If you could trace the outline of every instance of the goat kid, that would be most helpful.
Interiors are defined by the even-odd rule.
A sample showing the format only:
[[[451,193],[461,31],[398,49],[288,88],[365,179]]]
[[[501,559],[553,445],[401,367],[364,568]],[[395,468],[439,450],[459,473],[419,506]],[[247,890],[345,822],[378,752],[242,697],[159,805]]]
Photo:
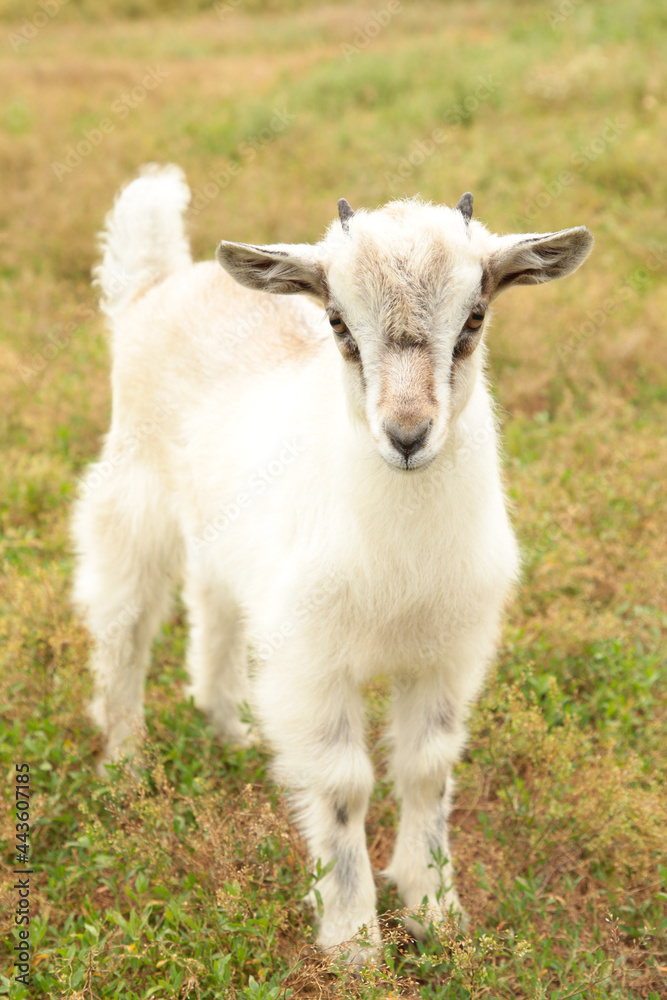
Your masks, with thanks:
[[[318,886],[322,904],[318,943],[359,963],[376,954],[380,937],[364,823],[374,773],[365,747],[361,685],[377,674],[389,675],[395,685],[390,728],[394,788],[402,806],[394,854],[387,873],[402,894],[413,934],[460,907],[453,885],[447,829],[454,767],[464,745],[466,717],[494,653],[503,608],[518,572],[517,548],[504,503],[492,401],[484,377],[485,337],[492,299],[509,286],[545,282],[572,273],[590,253],[592,237],[585,226],[541,235],[492,235],[472,217],[472,196],[466,193],[454,209],[409,200],[393,202],[378,211],[355,211],[341,198],[338,218],[317,245],[219,243],[215,262],[193,264],[182,221],[190,193],[178,168],[152,166],[123,190],[107,220],[96,279],[113,335],[113,416],[100,461],[87,473],[74,521],[78,560],[75,594],[93,636],[94,716],[107,735],[105,761],[129,753],[143,726],[143,689],[152,638],[167,613],[171,591],[182,580],[190,624],[188,665],[195,704],[210,716],[220,736],[244,744],[250,736],[238,708],[248,698],[275,753],[276,774],[289,788],[312,857],[328,869]],[[250,685],[246,659],[249,644],[260,660]]]

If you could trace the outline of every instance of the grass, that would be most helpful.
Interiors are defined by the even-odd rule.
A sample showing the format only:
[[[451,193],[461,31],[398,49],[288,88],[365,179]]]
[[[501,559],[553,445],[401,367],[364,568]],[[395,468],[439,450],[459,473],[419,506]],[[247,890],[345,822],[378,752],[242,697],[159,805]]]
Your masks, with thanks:
[[[0,467],[2,676],[1,693],[3,936],[0,993],[15,997],[376,997],[660,1000],[667,996],[667,801],[664,794],[666,584],[664,406],[667,395],[665,192],[665,8],[655,0],[554,4],[406,3],[374,38],[367,26],[381,5],[337,3],[158,4],[153,0],[68,3],[27,38],[41,7],[0,3],[0,156],[4,175],[0,220],[0,416],[4,449]],[[147,767],[138,778],[118,767],[106,782],[94,775],[100,739],[86,716],[88,639],[68,606],[72,565],[67,524],[78,475],[95,454],[109,419],[108,351],[89,282],[95,235],[117,188],[147,160],[178,161],[200,197],[191,228],[196,255],[209,258],[218,239],[312,241],[324,228],[343,193],[355,206],[415,193],[452,204],[468,188],[475,193],[477,213],[496,231],[547,231],[586,222],[596,234],[596,251],[582,271],[561,285],[515,290],[499,302],[490,339],[492,377],[503,418],[508,483],[524,557],[524,581],[510,611],[496,668],[472,722],[452,819],[459,888],[472,922],[467,936],[449,927],[422,946],[401,932],[396,894],[378,879],[386,963],[354,980],[323,965],[313,946],[313,919],[301,900],[314,880],[262,748],[241,752],[219,745],[194,707],[180,700],[186,632],[180,611],[164,629],[156,648],[148,695]],[[31,764],[33,967],[31,993],[12,981],[14,818],[10,805],[15,761]],[[381,680],[369,690],[370,731],[379,777],[367,825],[374,867],[379,871],[391,853],[396,814],[378,748],[387,693]],[[423,153],[438,128],[446,137]]]

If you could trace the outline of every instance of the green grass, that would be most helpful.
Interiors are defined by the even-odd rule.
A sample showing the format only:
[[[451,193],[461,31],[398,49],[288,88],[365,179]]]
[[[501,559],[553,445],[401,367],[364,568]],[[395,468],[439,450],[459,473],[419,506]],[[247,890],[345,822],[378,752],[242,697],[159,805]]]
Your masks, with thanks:
[[[15,762],[31,764],[33,998],[410,997],[485,1000],[662,1000],[667,994],[667,804],[665,797],[667,550],[664,527],[664,404],[667,397],[664,156],[667,13],[657,0],[573,3],[557,22],[558,3],[408,2],[367,46],[347,58],[379,4],[245,1],[222,18],[211,3],[69,2],[29,40],[16,44],[17,33],[41,8],[0,3],[0,149],[4,186],[0,212],[0,559],[2,850],[4,874],[0,920],[8,946],[0,961],[0,995],[29,996],[12,981],[14,817],[10,807]],[[104,781],[94,771],[102,740],[87,719],[89,642],[68,604],[72,567],[68,525],[77,479],[98,448],[109,420],[108,349],[89,280],[96,235],[117,188],[149,160],[179,162],[198,193],[216,172],[227,178],[191,218],[194,252],[209,259],[218,239],[314,241],[334,214],[338,196],[369,206],[412,193],[453,205],[464,190],[474,191],[476,213],[495,231],[548,231],[584,223],[596,234],[596,250],[581,272],[562,284],[514,291],[499,301],[489,340],[491,375],[503,422],[508,487],[525,567],[486,695],[471,716],[469,749],[460,765],[452,828],[459,889],[471,919],[468,935],[447,927],[421,946],[402,933],[396,893],[377,878],[385,944],[384,964],[354,979],[325,965],[314,947],[314,918],[302,899],[315,881],[262,747],[241,752],[221,746],[197,711],[181,699],[186,629],[180,609],[161,631],[148,689],[148,739],[138,776],[116,767]],[[381,679],[368,691],[370,736],[379,778],[367,823],[373,866],[378,872],[389,859],[397,817],[379,746],[388,688]],[[114,129],[59,180],[53,167],[107,116]],[[130,107],[124,100],[154,66],[165,72],[162,82]],[[418,152],[437,129],[445,135],[428,156]],[[278,111],[284,123],[264,140]]]

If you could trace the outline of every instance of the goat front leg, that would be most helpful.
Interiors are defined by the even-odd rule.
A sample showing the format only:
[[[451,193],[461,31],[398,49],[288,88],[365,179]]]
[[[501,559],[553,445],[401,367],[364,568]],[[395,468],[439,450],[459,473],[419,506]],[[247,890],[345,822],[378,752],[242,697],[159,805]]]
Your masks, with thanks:
[[[376,891],[366,843],[365,818],[374,775],[364,744],[363,704],[358,689],[344,675],[328,676],[312,659],[307,674],[294,669],[299,657],[290,649],[290,663],[266,663],[259,681],[257,703],[263,731],[275,749],[277,775],[290,789],[301,829],[307,841],[311,860],[327,870],[310,897],[320,911],[318,945],[333,957],[342,956],[349,964],[361,964],[376,959],[381,940],[376,911]]]
[[[441,923],[451,911],[461,921],[463,913],[454,885],[448,834],[448,817],[454,785],[453,769],[465,742],[464,703],[443,685],[437,675],[429,674],[402,679],[395,690],[391,733],[393,748],[392,767],[396,791],[401,803],[401,816],[393,858],[385,873],[397,886],[407,908],[416,912],[414,917],[406,915],[405,922],[414,937],[423,938],[430,923]]]

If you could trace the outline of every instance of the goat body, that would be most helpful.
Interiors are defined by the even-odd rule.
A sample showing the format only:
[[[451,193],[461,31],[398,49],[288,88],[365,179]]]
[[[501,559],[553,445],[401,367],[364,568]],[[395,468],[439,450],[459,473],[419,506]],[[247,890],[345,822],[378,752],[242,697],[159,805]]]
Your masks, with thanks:
[[[251,737],[238,709],[248,699],[275,754],[276,773],[289,789],[313,859],[330,868],[318,885],[323,905],[318,941],[325,949],[345,951],[350,961],[365,961],[379,944],[374,885],[363,825],[374,776],[365,746],[361,685],[377,674],[389,675],[393,688],[390,729],[393,778],[402,809],[394,856],[387,872],[401,891],[414,934],[458,907],[446,835],[454,765],[464,744],[466,715],[483,682],[497,642],[502,612],[519,566],[501,483],[493,405],[484,378],[484,335],[490,301],[509,284],[542,282],[574,271],[589,253],[592,240],[585,227],[539,236],[492,237],[472,216],[470,195],[452,209],[410,201],[393,203],[378,211],[353,213],[346,202],[320,244],[291,247],[221,243],[216,262],[192,264],[181,220],[190,195],[179,170],[150,168],[121,193],[107,221],[97,279],[113,335],[113,417],[101,458],[86,474],[74,522],[79,562],[74,594],[94,636],[95,717],[107,735],[106,761],[128,752],[143,726],[143,689],[152,638],[167,612],[172,588],[182,581],[190,624],[188,665],[195,704],[209,714],[221,736],[244,743]],[[257,663],[250,683],[246,662],[249,645]]]

